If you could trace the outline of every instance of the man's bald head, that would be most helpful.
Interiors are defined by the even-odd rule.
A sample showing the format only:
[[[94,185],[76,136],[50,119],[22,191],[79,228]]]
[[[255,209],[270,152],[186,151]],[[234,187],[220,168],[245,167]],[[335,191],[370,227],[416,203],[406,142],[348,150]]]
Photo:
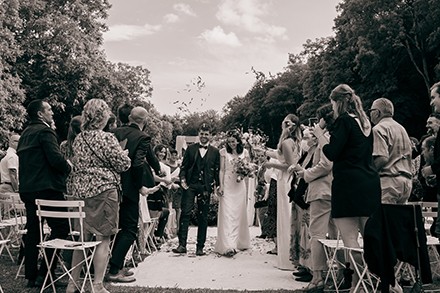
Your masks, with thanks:
[[[130,122],[136,124],[142,129],[145,124],[145,121],[148,115],[148,111],[145,108],[141,107],[134,107],[131,111],[129,117],[128,117]]]
[[[8,142],[9,146],[10,147],[14,149],[17,149],[18,142],[20,138],[20,135],[13,133],[9,136],[9,138]]]

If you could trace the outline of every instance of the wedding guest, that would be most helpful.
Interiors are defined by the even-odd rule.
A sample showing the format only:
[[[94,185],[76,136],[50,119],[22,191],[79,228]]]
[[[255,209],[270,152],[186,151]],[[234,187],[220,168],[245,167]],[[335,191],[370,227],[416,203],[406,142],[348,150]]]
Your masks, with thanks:
[[[220,196],[217,223],[217,239],[215,245],[214,251],[224,256],[231,257],[236,254],[237,250],[244,250],[250,248],[250,238],[247,215],[247,200],[246,202],[247,192],[245,179],[243,174],[237,174],[235,164],[240,164],[240,162],[249,163],[250,159],[248,151],[244,148],[240,133],[236,130],[228,131],[226,147],[220,150],[220,183],[218,195]]]
[[[323,148],[323,153],[333,164],[333,173],[331,207],[331,214],[339,231],[345,247],[360,248],[358,238],[359,230],[362,235],[368,218],[380,205],[381,190],[379,176],[373,165],[372,153],[373,149],[373,138],[371,125],[363,109],[361,100],[347,84],[340,84],[332,90],[330,98],[335,116],[335,120],[328,144],[322,127],[315,127],[315,134]],[[354,274],[352,285],[356,285],[357,279]]]
[[[294,165],[298,162],[300,150],[299,146],[301,139],[301,129],[299,123],[299,118],[293,114],[288,114],[284,119],[282,123],[282,130],[276,150],[267,149],[264,154],[279,161],[270,160],[264,164],[268,168],[273,168],[277,169],[277,255],[277,268],[284,270],[294,270],[295,267],[292,261],[299,266],[299,254],[294,260],[290,260],[290,238],[291,233],[299,233],[300,230],[299,223],[293,227],[291,221],[292,217],[296,218],[300,208],[289,203],[288,191],[290,190],[290,175],[287,169],[290,165]],[[296,213],[292,215],[292,210]]]
[[[110,112],[108,121],[103,130],[104,131],[109,132],[117,127],[116,118],[116,116],[112,113]]]
[[[151,140],[142,130],[145,126],[147,122],[148,111],[142,107],[133,107],[128,118],[130,124],[116,128],[112,131],[124,149],[128,149],[128,155],[131,160],[131,165],[129,169],[121,174],[122,192],[122,200],[119,211],[119,230],[115,238],[111,256],[109,272],[107,276],[108,280],[114,282],[133,282],[136,280],[133,276],[129,276],[122,270],[125,257],[131,246],[137,238],[139,214],[139,196],[146,196],[151,192],[150,185],[154,185],[154,180],[150,172],[147,179],[143,170],[154,170],[156,174],[161,174],[159,162],[153,152],[150,144]]]
[[[1,182],[0,187],[0,198],[7,200],[10,197],[4,193],[18,192],[19,183],[18,178],[18,172],[19,160],[16,151],[18,142],[20,137],[18,134],[13,133],[8,136],[8,148],[4,157],[0,161],[0,178]],[[12,209],[9,204],[5,205],[0,203],[0,219],[4,219],[9,218]]]
[[[110,110],[106,102],[100,99],[91,99],[85,105],[81,117],[82,132],[78,134],[72,146],[74,168],[67,180],[67,186],[68,194],[74,198],[84,200],[85,204],[84,209],[86,216],[84,220],[84,239],[91,239],[94,235],[97,241],[102,241],[97,247],[93,258],[94,272],[93,288],[96,293],[104,293],[109,292],[103,285],[103,281],[108,262],[108,257],[110,253],[110,237],[116,234],[118,230],[118,212],[119,206],[118,187],[120,183],[120,173],[126,171],[130,166],[130,159],[127,151],[123,151],[114,135],[103,130],[109,118]],[[80,274],[82,268],[79,266],[72,271],[73,280],[69,280],[66,293],[73,293],[77,291]],[[72,268],[80,263],[84,257],[81,251],[75,250],[72,259]]]
[[[295,183],[295,190],[292,197],[290,198],[294,203],[292,206],[292,216],[291,249],[291,259],[297,261],[297,271],[292,273],[296,281],[303,282],[310,282],[312,279],[311,269],[309,227],[310,218],[309,209],[310,204],[306,202],[306,193],[308,186],[304,179],[298,176],[293,176],[291,183]],[[304,126],[302,131],[303,135],[300,144],[301,155],[296,166],[293,164],[294,170],[299,170],[311,167],[313,162],[314,152],[317,146],[317,141],[313,137],[309,126]],[[287,172],[291,173],[292,166],[290,166]],[[289,190],[289,196],[291,196],[292,194]]]
[[[379,173],[382,192],[382,203],[395,204],[401,204],[406,203],[410,196],[412,185],[412,145],[409,137],[404,127],[393,119],[394,111],[394,107],[392,102],[385,98],[380,98],[373,101],[370,111],[371,122],[376,125],[373,128],[373,162],[376,169]]]
[[[426,163],[423,156],[421,156],[419,173],[418,174],[418,178],[423,189],[423,201],[430,202],[437,202],[437,186],[428,186],[425,179],[422,174],[421,170]],[[429,114],[431,115],[427,119],[426,127],[428,132],[420,138],[419,148],[421,148],[421,145],[426,137],[436,137],[439,132],[440,128],[440,113],[434,113]],[[433,234],[435,227],[435,223],[432,224],[431,234]]]
[[[175,212],[175,219],[171,226],[175,227],[173,231],[169,231],[173,233],[172,237],[176,236],[178,231],[179,223],[181,212],[181,204],[182,190],[180,186],[180,179],[179,175],[180,171],[180,165],[179,156],[177,150],[170,148],[169,151],[169,156],[166,164],[170,167],[172,184],[171,185],[169,191],[172,203],[172,208]]]
[[[276,247],[266,252],[269,254],[277,255],[277,221],[277,170],[273,168],[267,168],[267,164],[265,165],[266,170],[265,175],[267,182],[269,182],[268,187],[268,196],[267,200],[268,204],[267,211],[267,216],[263,224],[265,225],[264,231],[267,231],[267,238],[274,241]],[[278,163],[278,160],[268,157],[268,161],[274,161]]]
[[[18,192],[19,183],[18,178],[19,159],[16,151],[17,147],[20,137],[18,134],[13,133],[9,135],[8,142],[8,148],[4,157],[0,161],[0,175],[1,181],[0,188],[0,192],[4,193],[11,192]]]
[[[28,280],[27,287],[42,287],[47,270],[45,262],[42,262],[38,270],[38,259],[39,249],[37,245],[40,241],[40,227],[38,218],[36,214],[37,207],[35,203],[35,199],[57,200],[64,200],[65,184],[65,179],[71,170],[70,164],[63,156],[60,150],[57,136],[55,132],[51,127],[53,123],[53,113],[52,108],[49,103],[43,100],[34,100],[27,106],[27,111],[30,122],[22,134],[18,143],[17,150],[17,154],[19,158],[19,187],[21,201],[25,202],[27,222],[27,235],[25,239],[25,278]],[[48,218],[46,220],[51,230],[50,239],[60,238],[65,240],[69,231],[69,227],[67,219],[58,219]],[[53,251],[48,251],[47,255],[49,259],[53,256]],[[53,272],[56,267],[56,257],[51,269]]]
[[[72,146],[74,141],[76,137],[81,131],[81,115],[77,115],[72,118],[69,124],[68,134],[67,135],[67,139],[60,144],[60,150],[66,159],[71,159],[73,156],[73,151]]]
[[[440,135],[437,134],[434,147],[434,158],[432,164],[429,165],[422,168],[421,172],[424,178],[428,180],[432,175],[436,175],[437,178],[440,178]],[[431,100],[430,104],[433,108],[435,113],[440,114],[440,82],[437,82],[430,88]],[[434,231],[438,238],[440,234],[440,221],[436,221],[436,227]],[[439,192],[440,184],[436,184],[437,190],[437,198],[440,203],[440,197]],[[440,219],[440,209],[438,209],[438,214],[437,219]]]
[[[153,234],[156,236],[159,245],[160,240],[164,235],[165,228],[167,223],[169,214],[170,214],[168,202],[168,191],[170,184],[172,184],[171,176],[170,167],[165,164],[166,159],[167,155],[167,147],[162,144],[157,144],[153,149],[154,152],[159,161],[161,172],[166,175],[161,177],[154,175],[155,183],[161,187],[158,190],[147,197],[148,208],[150,212],[151,217],[155,218],[159,218],[157,227]]]
[[[257,219],[261,230],[261,234],[256,237],[258,238],[265,239],[270,231],[267,231],[267,225],[264,224],[265,220],[266,220],[268,207],[267,206],[267,200],[269,196],[269,185],[270,177],[266,178],[265,173],[266,175],[267,168],[263,165],[258,168],[256,174],[257,185],[255,191],[255,202],[254,206],[257,212]]]
[[[118,117],[120,124],[120,126],[126,126],[130,123],[129,118],[130,115],[133,108],[134,107],[127,102],[118,107]]]
[[[311,239],[311,266],[313,274],[312,279],[306,288],[308,290],[320,289],[324,287],[323,273],[327,268],[327,260],[324,249],[319,240],[326,239],[327,234],[332,235],[336,234],[335,230],[329,231],[329,228],[332,224],[330,215],[331,211],[331,193],[332,169],[333,165],[324,155],[320,146],[316,146],[313,155],[312,165],[308,168],[302,168],[296,169],[298,176],[304,179],[308,186],[306,196],[306,200],[310,205],[309,211],[310,213],[310,224],[309,228]],[[325,131],[323,135],[328,140],[327,124],[325,119],[332,110],[331,105],[325,105],[317,110],[319,124],[314,127],[322,127]],[[317,138],[312,129],[309,145],[317,145]]]

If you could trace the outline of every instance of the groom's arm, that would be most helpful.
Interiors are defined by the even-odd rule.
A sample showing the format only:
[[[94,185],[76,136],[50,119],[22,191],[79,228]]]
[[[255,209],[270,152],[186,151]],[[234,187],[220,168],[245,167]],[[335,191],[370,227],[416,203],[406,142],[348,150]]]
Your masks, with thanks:
[[[179,176],[182,188],[187,189],[188,187],[186,180],[187,176],[187,174],[190,164],[190,150],[191,149],[187,148],[184,154],[180,170]]]

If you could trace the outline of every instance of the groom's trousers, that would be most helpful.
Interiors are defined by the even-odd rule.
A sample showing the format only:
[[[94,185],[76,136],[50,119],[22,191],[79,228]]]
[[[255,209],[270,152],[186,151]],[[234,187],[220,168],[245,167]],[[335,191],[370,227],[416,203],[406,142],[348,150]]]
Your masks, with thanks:
[[[187,190],[183,190],[182,194],[181,205],[181,212],[179,228],[178,235],[179,241],[179,245],[186,247],[187,242],[188,230],[190,222],[191,216],[192,211],[194,208],[195,199],[197,199],[197,219],[198,223],[197,238],[197,248],[203,249],[206,239],[207,229],[208,225],[208,221],[207,217],[209,209],[209,196],[204,189],[204,185],[195,185],[191,184]]]

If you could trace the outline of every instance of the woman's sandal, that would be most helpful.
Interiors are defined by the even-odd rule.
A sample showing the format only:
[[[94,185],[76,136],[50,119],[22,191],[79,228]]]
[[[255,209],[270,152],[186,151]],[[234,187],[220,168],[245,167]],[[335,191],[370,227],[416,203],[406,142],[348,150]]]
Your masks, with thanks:
[[[268,253],[266,254],[277,255],[277,251],[275,250],[270,250],[266,252]]]
[[[324,280],[321,280],[317,282],[310,282],[303,290],[306,292],[314,292],[320,290],[322,290],[324,287]]]

